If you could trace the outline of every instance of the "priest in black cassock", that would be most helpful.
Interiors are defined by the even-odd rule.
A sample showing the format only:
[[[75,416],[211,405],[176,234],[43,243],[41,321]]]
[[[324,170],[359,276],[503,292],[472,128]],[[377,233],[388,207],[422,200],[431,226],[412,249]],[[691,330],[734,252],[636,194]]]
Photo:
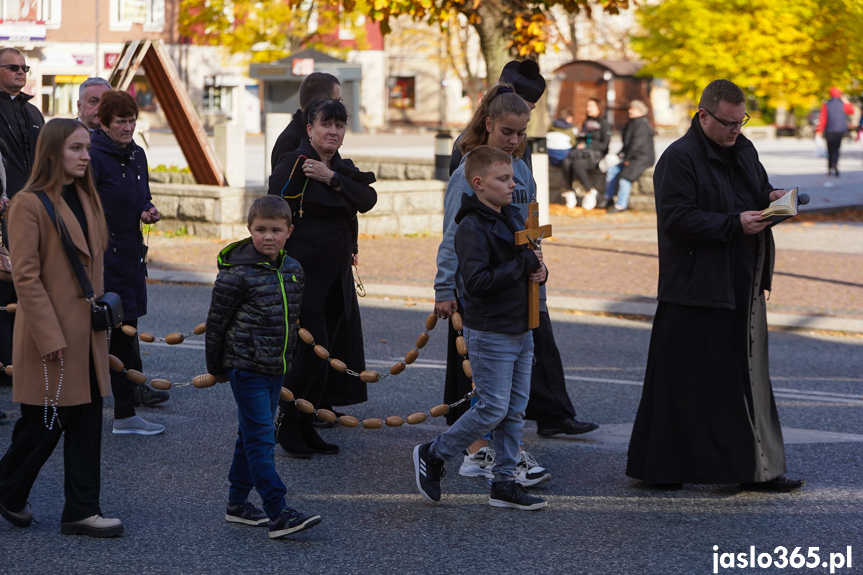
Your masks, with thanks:
[[[749,118],[745,110],[745,96],[738,86],[726,80],[715,80],[704,90],[697,112],[686,135],[672,144],[659,160],[654,175],[659,255],[658,305],[651,335],[644,387],[629,446],[626,474],[649,484],[678,488],[682,483],[741,484],[742,489],[785,492],[801,487],[804,481],[787,479],[784,445],[769,374],[765,291],[771,288],[775,244],[767,221],[760,221],[760,211],[786,192],[772,188],[753,144],[740,131]]]

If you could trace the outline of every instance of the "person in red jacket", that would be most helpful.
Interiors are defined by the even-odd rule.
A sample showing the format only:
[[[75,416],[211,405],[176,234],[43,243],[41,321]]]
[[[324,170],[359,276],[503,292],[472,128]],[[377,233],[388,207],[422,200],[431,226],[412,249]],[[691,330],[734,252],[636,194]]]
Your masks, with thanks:
[[[839,176],[837,165],[842,138],[849,132],[849,116],[855,112],[853,106],[840,89],[833,87],[829,91],[830,97],[822,106],[819,117],[819,122],[815,133],[825,137],[828,154],[828,176]]]

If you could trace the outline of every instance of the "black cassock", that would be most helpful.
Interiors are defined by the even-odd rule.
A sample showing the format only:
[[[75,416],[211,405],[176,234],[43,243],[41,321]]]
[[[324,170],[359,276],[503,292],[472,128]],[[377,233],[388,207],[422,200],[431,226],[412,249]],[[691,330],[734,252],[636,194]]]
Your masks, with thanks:
[[[786,472],[783,439],[769,375],[766,308],[761,281],[766,252],[767,232],[732,238],[735,309],[708,308],[660,302],[654,319],[643,391],[630,442],[626,475],[652,483],[735,483],[768,481]],[[735,211],[759,210],[749,189],[742,185],[743,178],[739,174],[735,181]]]

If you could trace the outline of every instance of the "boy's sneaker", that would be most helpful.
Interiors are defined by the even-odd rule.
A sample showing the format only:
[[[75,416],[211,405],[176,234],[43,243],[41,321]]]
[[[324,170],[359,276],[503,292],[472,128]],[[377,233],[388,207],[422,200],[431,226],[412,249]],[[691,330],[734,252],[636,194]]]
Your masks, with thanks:
[[[225,521],[240,523],[247,525],[258,526],[269,522],[269,519],[263,511],[257,508],[251,502],[247,501],[242,504],[232,505],[228,504],[226,508]]]
[[[459,474],[466,477],[478,477],[493,478],[492,469],[494,465],[494,451],[489,447],[483,447],[473,454],[465,453],[462,464],[459,470]]]
[[[533,457],[527,451],[522,451],[516,467],[516,480],[522,487],[531,487],[551,480],[551,475],[549,471],[539,465]]]
[[[544,508],[547,504],[546,500],[535,496],[529,495],[525,489],[515,481],[501,481],[492,483],[489,504],[494,507],[509,508],[524,510],[534,510]]]
[[[443,461],[434,456],[430,451],[431,443],[427,443],[416,446],[413,451],[413,460],[415,469],[416,481],[418,489],[421,495],[431,502],[438,502],[441,496],[440,483],[441,478],[445,476],[446,472]]]
[[[167,391],[157,390],[146,384],[136,385],[134,389],[134,406],[153,406],[163,403],[168,400],[170,396]]]
[[[269,538],[273,539],[282,537],[308,529],[320,523],[322,519],[319,515],[305,515],[298,511],[291,508],[285,508],[280,513],[278,517],[269,521]]]

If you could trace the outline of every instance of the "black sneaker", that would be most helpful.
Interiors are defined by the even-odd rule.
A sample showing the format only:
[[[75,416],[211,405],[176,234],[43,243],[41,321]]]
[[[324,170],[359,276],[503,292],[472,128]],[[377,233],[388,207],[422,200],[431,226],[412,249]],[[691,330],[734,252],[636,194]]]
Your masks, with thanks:
[[[547,505],[547,501],[539,497],[529,495],[525,489],[515,481],[492,482],[489,503],[492,507],[510,508],[524,510],[535,510],[543,508]]]
[[[443,461],[434,456],[430,451],[431,443],[427,443],[416,446],[413,451],[413,459],[415,470],[417,487],[421,495],[431,502],[438,502],[441,496],[440,481],[446,474]]]
[[[305,515],[298,511],[291,508],[285,508],[280,513],[278,517],[269,521],[269,538],[274,539],[279,538],[308,529],[320,523],[322,519],[319,515]]]
[[[269,522],[269,519],[263,511],[257,508],[251,502],[247,501],[242,504],[234,505],[227,504],[226,508],[225,521],[240,523],[247,525],[258,526]]]
[[[142,405],[147,406],[153,406],[163,403],[169,399],[169,393],[161,390],[156,390],[145,384],[141,385],[137,385],[134,390],[134,405],[138,406]]]

